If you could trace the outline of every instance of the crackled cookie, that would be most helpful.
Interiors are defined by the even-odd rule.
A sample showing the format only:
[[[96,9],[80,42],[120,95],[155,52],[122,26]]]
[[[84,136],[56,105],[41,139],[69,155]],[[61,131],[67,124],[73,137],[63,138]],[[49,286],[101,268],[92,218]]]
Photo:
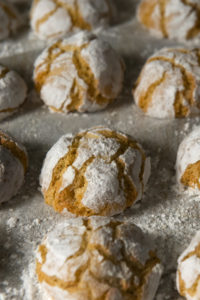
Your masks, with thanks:
[[[199,94],[200,86],[200,49],[195,49],[191,50],[178,48],[163,48],[148,59],[142,70],[133,90],[133,94],[135,102],[146,115],[157,118],[166,118],[185,117],[196,114],[200,112],[200,92]]]
[[[40,93],[41,98],[48,107],[53,111],[65,113],[72,111],[77,111],[81,112],[88,111],[90,112],[99,110],[104,108],[118,96],[122,88],[124,72],[124,66],[122,60],[115,51],[111,48],[109,44],[91,34],[84,33],[80,33],[70,38],[58,40],[54,43],[41,54],[37,59],[35,63],[34,78],[35,84],[37,89]]]
[[[200,127],[198,127],[189,134],[182,142],[179,147],[177,155],[176,168],[177,175],[177,179],[178,183],[184,186],[192,188],[198,190],[196,191],[200,190]]]
[[[28,163],[27,153],[24,147],[12,138],[0,130],[0,203],[5,202],[9,200],[17,193],[19,189],[22,185],[24,180],[24,175],[26,171]]]
[[[53,231],[49,232],[40,245],[37,250],[36,271],[42,290],[46,292],[46,296],[53,300],[63,300],[67,299],[80,300],[123,300],[127,299],[136,300],[153,300],[157,289],[162,272],[161,263],[149,238],[143,234],[140,228],[132,223],[119,221],[112,218],[104,217],[93,217],[86,220],[80,218],[70,219],[57,225]]]
[[[20,25],[21,24],[19,15],[17,11],[13,5],[8,1],[0,0],[0,40],[2,40],[8,37],[12,34],[16,32],[16,31]]]
[[[110,0],[47,0],[34,0],[33,3],[31,13],[31,25],[33,30],[37,36],[41,39],[49,39],[61,37],[67,34],[75,31],[86,30],[90,31],[95,28],[109,23],[111,16],[111,6],[109,2]]]
[[[64,135],[58,141],[48,152],[44,162],[40,178],[40,182],[46,203],[52,206],[56,211],[61,212],[67,211],[73,214],[85,216],[96,215],[113,215],[121,212],[127,208],[132,206],[136,201],[140,199],[150,174],[150,160],[146,156],[141,146],[136,142],[121,133],[102,127],[97,127],[81,132],[74,136]]]
[[[193,39],[200,36],[200,25],[199,21],[200,15],[200,4],[199,0],[143,0],[139,6],[138,11],[138,18],[141,23],[154,35],[161,38],[166,38],[182,40],[188,40]]]
[[[0,65],[0,120],[1,120],[9,116],[18,110],[19,108],[24,102],[26,98],[27,94],[27,88],[26,84],[22,78],[15,71],[9,70],[9,69],[5,67]]]
[[[200,298],[200,231],[198,231],[188,247],[182,254],[179,258],[178,260],[177,279],[177,288],[180,294],[186,298],[188,300],[199,300]]]

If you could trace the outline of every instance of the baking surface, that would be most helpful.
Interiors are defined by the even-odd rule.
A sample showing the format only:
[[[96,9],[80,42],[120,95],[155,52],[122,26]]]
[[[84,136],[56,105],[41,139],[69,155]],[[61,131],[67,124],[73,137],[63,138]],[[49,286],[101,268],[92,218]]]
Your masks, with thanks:
[[[181,45],[173,41],[155,39],[142,29],[134,17],[137,0],[130,0],[116,0],[117,6],[120,13],[120,24],[115,24],[112,28],[97,32],[107,41],[122,55],[126,64],[126,73],[123,91],[117,101],[103,111],[89,114],[83,114],[71,113],[67,115],[53,114],[41,103],[33,87],[32,79],[33,65],[34,60],[46,44],[36,39],[26,26],[20,35],[12,39],[0,43],[0,63],[16,70],[24,77],[29,86],[29,95],[26,103],[19,113],[1,122],[0,127],[15,137],[27,147],[29,158],[29,170],[26,176],[25,183],[18,195],[0,207],[0,300],[38,300],[42,299],[34,276],[34,251],[47,231],[52,228],[54,224],[63,218],[46,205],[40,192],[38,179],[45,154],[61,135],[68,133],[74,133],[82,129],[97,125],[104,125],[124,132],[130,135],[141,143],[151,158],[152,166],[152,173],[144,197],[132,210],[127,210],[119,218],[130,219],[151,235],[163,263],[165,270],[155,300],[180,300],[175,285],[175,275],[178,257],[185,248],[199,227],[200,208],[199,197],[185,192],[178,191],[175,180],[175,172],[174,167],[178,145],[185,135],[195,126],[199,124],[199,118],[174,120],[166,120],[152,119],[143,115],[133,103],[131,89],[147,57],[156,50],[164,46]]]

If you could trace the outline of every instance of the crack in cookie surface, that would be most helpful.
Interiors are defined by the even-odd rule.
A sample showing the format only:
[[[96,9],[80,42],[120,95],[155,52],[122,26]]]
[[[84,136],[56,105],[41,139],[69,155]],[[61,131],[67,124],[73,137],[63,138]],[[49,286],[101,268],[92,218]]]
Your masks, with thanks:
[[[142,190],[144,189],[144,183],[143,181],[145,169],[145,163],[146,157],[141,147],[135,142],[129,139],[129,138],[111,130],[98,128],[94,131],[88,131],[80,133],[74,137],[65,156],[62,156],[52,171],[52,178],[49,186],[43,190],[46,203],[53,206],[56,211],[62,212],[65,208],[70,212],[74,214],[88,216],[97,214],[98,215],[108,215],[113,214],[114,211],[121,211],[133,205],[138,195],[138,191],[132,176],[132,171],[135,161],[135,160],[128,165],[121,157],[125,154],[128,149],[133,149],[138,152],[135,155],[141,158],[141,163],[138,176],[138,180]],[[82,201],[85,196],[87,190],[89,194],[88,185],[88,181],[86,177],[87,170],[94,161],[93,169],[98,162],[101,161],[106,165],[111,167],[113,163],[116,167],[117,174],[115,179],[119,185],[119,192],[125,197],[125,201],[112,201],[112,206],[110,202],[113,196],[104,195],[103,197],[108,197],[104,204],[98,204],[98,209],[96,212],[82,203]],[[106,145],[106,138],[110,142],[113,140],[119,147],[113,155],[107,155],[105,156],[100,154],[96,155],[90,154],[91,156],[81,163],[80,167],[75,167],[75,161],[80,158],[79,149],[87,147],[87,143],[92,143],[98,139],[102,140],[102,145]],[[74,176],[71,183],[61,189],[63,182],[64,173],[70,168],[73,168]],[[106,193],[108,187],[104,187]]]
[[[60,0],[53,0],[51,1],[55,4],[55,8],[46,14],[41,18],[36,21],[36,25],[35,25],[37,33],[39,30],[41,25],[44,23],[60,9],[64,9],[66,11],[70,18],[72,24],[70,29],[69,27],[69,31],[70,31],[75,27],[77,27],[83,30],[91,30],[91,25],[84,20],[82,16],[78,5],[78,1],[76,0],[72,6],[65,3]],[[33,9],[34,11],[34,7],[39,3],[35,3]]]
[[[200,243],[198,242],[194,248],[194,250],[190,249],[190,245],[187,252],[187,249],[186,252],[184,256],[182,256],[179,262],[178,271],[177,270],[178,284],[178,289],[181,295],[186,297],[187,299],[188,295],[192,298],[196,299],[196,296],[198,292],[198,288],[200,281],[200,274],[196,273],[195,270],[195,265],[193,265],[194,269],[194,272],[192,269],[190,270],[188,269],[188,271],[191,275],[190,282],[192,278],[192,282],[191,283],[188,287],[188,283],[186,281],[185,275],[186,274],[182,275],[182,264],[187,263],[187,260],[189,260],[193,258],[198,259],[200,259]],[[189,267],[185,266],[185,268],[189,268]],[[191,264],[190,266],[190,268],[192,268]]]
[[[185,117],[195,111],[197,112],[199,108],[199,100],[196,91],[198,87],[199,76],[198,71],[200,68],[200,57],[198,49],[191,50],[185,49],[166,49],[160,50],[156,56],[156,54],[148,59],[140,74],[133,90],[133,94],[135,97],[137,105],[146,113],[154,116],[153,109],[156,114],[156,104],[158,101],[158,107],[162,107],[163,111],[168,109],[173,112],[174,110],[174,116],[178,118]],[[158,68],[158,73],[156,75],[155,82],[153,79],[154,69]],[[169,100],[167,99],[165,94],[169,94]],[[170,105],[169,105],[163,101],[169,101]],[[168,92],[168,87],[171,92]]]
[[[25,152],[18,146],[14,140],[4,133],[5,132],[0,131],[0,145],[1,145],[6,148],[20,161],[24,168],[24,172],[26,172],[28,164],[27,156]]]
[[[83,225],[85,228],[82,238],[81,244],[78,251],[77,251],[67,259],[67,262],[74,264],[77,258],[81,261],[81,256],[86,255],[86,261],[78,266],[75,272],[73,272],[74,279],[71,282],[69,278],[65,281],[57,276],[50,276],[47,271],[42,270],[45,265],[47,255],[49,250],[45,244],[45,242],[39,246],[38,251],[42,259],[39,263],[37,259],[36,268],[38,278],[41,283],[45,282],[52,287],[58,287],[62,290],[74,295],[78,292],[83,293],[83,294],[87,300],[105,300],[110,299],[109,295],[113,289],[122,295],[122,299],[130,300],[134,299],[139,300],[143,299],[144,292],[144,288],[152,271],[155,266],[160,264],[160,261],[154,251],[150,250],[146,261],[142,264],[134,254],[135,253],[128,253],[129,250],[126,245],[126,239],[129,239],[130,232],[135,230],[134,226],[130,224],[125,224],[122,222],[110,219],[110,221],[103,225],[95,229],[92,225],[89,219],[84,221]],[[123,277],[118,277],[118,273],[114,273],[112,276],[105,270],[102,274],[101,269],[105,268],[106,264],[111,263],[117,271],[122,272],[124,267],[129,269],[130,275]],[[112,245],[114,242],[120,245],[120,258],[113,250]],[[95,294],[96,284],[101,285],[102,289],[100,294],[98,296]],[[95,236],[99,236],[102,243],[95,240]],[[99,262],[95,259],[97,254],[101,259]],[[137,276],[138,282],[134,281]]]
[[[15,21],[18,20],[18,17],[15,12],[10,5],[8,5],[5,3],[1,1],[0,2],[0,7],[4,12],[7,15],[8,19],[8,28],[9,34],[11,34],[13,30],[12,29],[12,23],[14,19]]]
[[[112,67],[106,59],[105,53],[102,43],[95,39],[97,37],[90,36],[85,39],[83,37],[83,42],[79,44],[76,40],[71,42],[64,39],[54,43],[42,53],[43,56],[36,61],[34,73],[34,79],[36,88],[44,102],[54,111],[66,113],[72,111],[93,111],[102,109],[116,98],[120,91],[120,88],[115,86],[118,83],[114,81],[115,75],[117,81],[121,80],[120,85],[122,87],[123,74],[124,70],[123,69],[121,60],[116,55],[116,62],[113,63],[113,69],[118,68],[119,76],[112,73],[111,69]],[[54,86],[56,90],[63,89],[63,94],[64,96],[59,99],[55,96],[55,100],[52,95],[48,96],[48,86]],[[99,46],[103,48],[99,50],[99,59],[103,61],[103,68],[102,70],[98,67],[96,59],[96,47],[99,42]],[[92,62],[86,58],[88,54],[93,55]],[[113,50],[108,48],[108,55],[111,55]],[[108,82],[103,78],[103,71],[104,72]],[[94,60],[96,66],[92,66]],[[91,54],[93,48],[95,53]],[[53,88],[52,92],[56,94]],[[49,101],[49,96],[51,99],[50,104]],[[91,43],[95,40],[94,45]]]
[[[193,12],[196,12],[196,21],[193,27],[188,31],[187,35],[187,39],[191,39],[197,36],[200,32],[200,4],[190,2],[189,0],[181,0],[182,3],[188,6],[190,6]]]
[[[185,23],[189,18],[191,14],[195,14],[197,20],[192,24],[191,24],[190,28],[185,29],[185,37],[184,39],[188,40],[194,38],[200,34],[200,5],[192,2],[188,0],[180,0],[177,4],[177,8],[172,5],[173,0],[160,0],[156,1],[152,0],[149,1],[145,0],[140,3],[138,15],[141,22],[146,28],[152,29],[156,32],[162,35],[162,37],[167,38],[174,37],[179,39],[179,30],[176,28],[179,28],[179,24],[175,25],[175,19],[179,20],[177,15],[182,13],[180,11],[181,7],[183,9],[182,14],[183,14],[185,10]],[[166,11],[170,11],[170,16],[167,15]],[[169,31],[173,30],[173,34],[174,35]],[[190,9],[188,13],[188,8]],[[179,6],[180,5],[180,10]]]

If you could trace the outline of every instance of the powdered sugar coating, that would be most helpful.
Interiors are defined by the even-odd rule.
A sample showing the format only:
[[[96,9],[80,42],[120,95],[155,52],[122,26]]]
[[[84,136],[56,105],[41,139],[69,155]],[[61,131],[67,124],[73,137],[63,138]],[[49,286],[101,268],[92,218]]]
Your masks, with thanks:
[[[84,32],[71,37],[71,38],[59,40],[46,49],[37,59],[35,63],[34,80],[37,88],[40,93],[41,98],[52,111],[66,113],[70,111],[80,111],[78,112],[90,111],[90,112],[103,109],[118,96],[122,88],[122,84],[124,75],[123,64],[121,59],[116,52],[112,49],[108,43],[88,33]]]
[[[150,161],[145,155],[141,146],[127,137],[127,136],[103,127],[98,127],[84,131],[73,137],[63,136],[48,152],[43,165],[40,178],[40,182],[46,202],[51,205],[57,210],[61,212],[64,208],[68,210],[72,213],[84,215],[88,213],[90,215],[94,214],[111,215],[119,213],[126,208],[133,205],[136,201],[140,199],[150,174]],[[71,204],[72,200],[70,200],[70,191],[74,192],[73,201],[78,200],[77,204]],[[58,209],[57,205],[62,197],[62,209]],[[72,205],[77,206],[76,211],[69,207]]]
[[[138,8],[138,18],[141,23],[154,35],[160,38],[165,37],[165,38],[176,39],[182,41],[196,38],[200,36],[200,27],[199,23],[200,9],[200,4],[198,0],[191,0],[187,1],[183,0],[143,0]]]
[[[12,114],[18,110],[19,108],[23,103],[24,102],[27,95],[27,88],[26,84],[19,74],[14,71],[7,69],[7,68],[0,65],[0,120],[1,120]]]
[[[184,295],[187,300],[199,300],[200,296],[200,258],[199,254],[200,240],[200,231],[198,231],[187,248],[181,255],[178,260],[177,279],[177,286],[178,290],[183,297]]]
[[[27,167],[27,154],[25,148],[20,144],[10,137],[1,131],[0,132],[0,203],[5,202],[11,199],[18,191],[23,184],[25,171]]]
[[[163,48],[157,52],[147,60],[136,83],[136,85],[133,91],[135,102],[148,116],[159,118],[166,118],[185,117],[191,115],[199,114],[200,96],[200,52],[197,48],[193,50],[177,48]]]
[[[41,39],[49,39],[61,37],[65,36],[67,33],[76,32],[82,30],[91,30],[99,26],[105,25],[109,23],[111,15],[109,1],[105,0],[40,0],[34,0],[33,3],[31,13],[31,26],[37,36]]]
[[[20,18],[18,13],[14,6],[8,1],[0,0],[0,40],[6,39],[7,37],[16,32],[16,31],[20,25]]]
[[[179,146],[177,154],[176,166],[176,170],[177,180],[179,184],[183,184],[181,181],[184,174],[189,165],[191,165],[199,162],[200,160],[200,127],[198,127],[192,131],[181,143]],[[193,187],[194,188],[198,191],[199,189],[195,181]]]
[[[69,219],[63,223],[59,223],[46,237],[38,248],[37,253],[37,265],[36,270],[42,289],[46,292],[45,297],[56,300],[64,299],[83,300],[93,300],[101,298],[108,300],[121,300],[125,297],[130,297],[140,300],[151,300],[154,298],[162,271],[162,268],[159,260],[154,252],[155,250],[151,242],[135,224],[128,222],[121,222],[110,218],[100,217],[93,217],[88,220],[80,219]]]

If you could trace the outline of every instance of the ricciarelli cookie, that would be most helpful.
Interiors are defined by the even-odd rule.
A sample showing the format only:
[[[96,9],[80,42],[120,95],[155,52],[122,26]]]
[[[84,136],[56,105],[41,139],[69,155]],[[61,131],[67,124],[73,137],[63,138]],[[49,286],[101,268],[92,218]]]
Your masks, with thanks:
[[[189,188],[196,189],[198,192],[200,189],[200,127],[198,127],[189,134],[181,143],[178,150],[177,156],[176,167],[177,179],[178,183]]]
[[[8,37],[12,34],[16,32],[18,28],[21,24],[19,15],[17,11],[13,5],[8,1],[0,0],[0,40],[6,39]]]
[[[95,215],[112,215],[120,213],[127,208],[132,206],[142,195],[150,174],[150,160],[146,156],[141,146],[130,138],[123,134],[103,127],[97,127],[81,132],[74,136],[64,135],[58,141],[49,151],[46,156],[43,166],[40,178],[40,182],[46,203],[53,206],[54,210],[60,212],[69,212],[76,215],[86,216]]]
[[[200,24],[199,20],[200,16],[200,2],[197,0],[192,0],[188,1],[184,0],[142,0],[138,8],[138,18],[141,23],[154,35],[161,38],[167,38],[181,40],[190,40],[200,36]]]
[[[121,59],[108,43],[93,35],[84,32],[71,37],[72,38],[58,40],[45,50],[37,59],[35,63],[34,78],[35,84],[37,89],[40,93],[41,98],[48,107],[53,111],[65,113],[72,111],[82,112],[87,111],[91,112],[103,109],[117,97],[121,91],[124,75],[124,66]]]
[[[148,59],[142,70],[133,90],[133,94],[135,102],[146,115],[157,118],[166,118],[185,117],[192,115],[199,114],[200,110],[200,49],[194,49],[192,50],[180,48],[163,48]]]
[[[27,94],[27,88],[26,84],[19,74],[12,70],[0,65],[0,120],[1,120],[15,113],[24,102],[26,98]]]
[[[177,288],[180,294],[188,300],[199,300],[200,298],[200,231],[198,231],[195,236],[192,240],[190,244],[187,248],[181,255],[178,260],[177,281]]]
[[[18,191],[22,185],[24,180],[24,175],[27,169],[28,161],[27,154],[25,148],[15,140],[0,130],[0,203],[5,202],[11,199]]]
[[[33,30],[37,36],[41,39],[49,39],[62,37],[68,33],[75,32],[81,30],[86,30],[90,31],[95,28],[99,26],[105,25],[109,23],[111,16],[111,6],[109,2],[111,0],[58,0],[34,0],[31,11],[31,25]]]
[[[118,221],[107,217],[92,217],[91,219],[85,220],[80,218],[70,219],[57,225],[53,231],[49,232],[37,249],[36,262],[36,272],[44,295],[44,299],[61,300],[100,300],[153,300],[157,289],[162,272],[162,267],[160,261],[150,240],[134,223]]]

